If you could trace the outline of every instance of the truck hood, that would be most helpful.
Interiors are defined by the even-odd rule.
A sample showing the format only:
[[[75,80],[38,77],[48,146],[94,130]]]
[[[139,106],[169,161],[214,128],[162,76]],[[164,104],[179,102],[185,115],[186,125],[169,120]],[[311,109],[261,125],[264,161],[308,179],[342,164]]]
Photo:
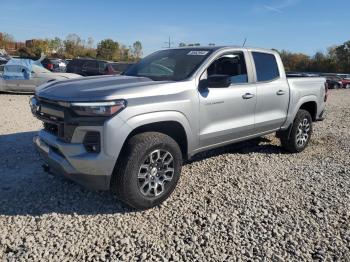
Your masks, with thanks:
[[[147,94],[148,89],[149,90],[153,88],[150,86],[158,86],[168,82],[162,81],[154,81],[148,78],[141,77],[122,76],[119,75],[115,76],[104,76],[86,77],[48,83],[40,86],[36,89],[36,95],[41,98],[60,101],[100,101],[117,99],[138,96]]]
[[[83,76],[76,74],[72,73],[68,73],[54,72],[56,73],[52,73],[56,76],[62,77],[68,79],[79,78]]]

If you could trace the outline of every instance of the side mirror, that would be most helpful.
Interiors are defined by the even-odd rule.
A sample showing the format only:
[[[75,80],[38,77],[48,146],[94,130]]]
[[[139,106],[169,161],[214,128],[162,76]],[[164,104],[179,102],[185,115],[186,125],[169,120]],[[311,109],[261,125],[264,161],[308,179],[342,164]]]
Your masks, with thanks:
[[[231,77],[228,75],[212,75],[207,78],[207,85],[208,87],[217,88],[223,88],[227,87],[231,85]]]

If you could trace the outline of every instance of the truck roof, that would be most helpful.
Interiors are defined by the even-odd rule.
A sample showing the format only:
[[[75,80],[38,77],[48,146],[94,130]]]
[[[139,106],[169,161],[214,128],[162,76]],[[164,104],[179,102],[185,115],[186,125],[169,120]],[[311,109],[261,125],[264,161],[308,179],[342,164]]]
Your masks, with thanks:
[[[227,49],[231,48],[244,49],[257,51],[264,52],[272,53],[277,51],[273,49],[264,48],[260,48],[245,46],[244,47],[236,45],[226,45],[224,46],[191,46],[179,47],[169,48],[172,49],[192,49],[190,50],[197,49],[203,49],[214,50],[212,51]]]

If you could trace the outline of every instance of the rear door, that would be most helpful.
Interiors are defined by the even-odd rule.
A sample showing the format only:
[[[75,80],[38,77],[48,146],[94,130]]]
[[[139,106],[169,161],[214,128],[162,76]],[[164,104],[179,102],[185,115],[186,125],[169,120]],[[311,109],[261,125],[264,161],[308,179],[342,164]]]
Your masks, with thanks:
[[[252,81],[251,70],[251,66],[247,59],[248,55],[246,51],[232,51],[220,55],[208,68],[201,77],[202,80],[211,75],[231,75],[231,84],[229,87],[215,88],[199,88],[200,112],[200,147],[208,147],[246,137],[254,134],[254,114],[256,102],[256,86]]]
[[[280,68],[282,68],[282,64],[280,60],[277,60],[274,53],[252,51],[251,55],[255,70],[255,76],[257,97],[255,119],[255,127],[257,133],[275,130],[281,127],[285,120],[287,115],[289,100],[289,89],[284,72],[280,72]]]

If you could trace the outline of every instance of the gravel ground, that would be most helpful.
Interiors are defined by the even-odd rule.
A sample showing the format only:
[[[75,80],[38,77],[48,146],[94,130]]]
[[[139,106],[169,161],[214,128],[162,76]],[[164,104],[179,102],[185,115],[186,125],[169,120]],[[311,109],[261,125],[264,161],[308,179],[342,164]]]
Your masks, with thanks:
[[[142,212],[134,212],[126,208],[109,193],[91,192],[63,178],[45,174],[41,168],[41,163],[32,145],[31,139],[42,124],[31,116],[26,95],[0,95],[0,257],[7,261],[96,261],[135,261],[166,260],[255,261],[350,261],[350,90],[336,90],[331,93],[327,107],[328,111],[326,121],[315,123],[312,142],[302,154],[286,154],[279,146],[278,140],[271,135],[258,140],[218,149],[199,156],[192,162],[184,166],[179,185],[171,197],[159,207]]]

